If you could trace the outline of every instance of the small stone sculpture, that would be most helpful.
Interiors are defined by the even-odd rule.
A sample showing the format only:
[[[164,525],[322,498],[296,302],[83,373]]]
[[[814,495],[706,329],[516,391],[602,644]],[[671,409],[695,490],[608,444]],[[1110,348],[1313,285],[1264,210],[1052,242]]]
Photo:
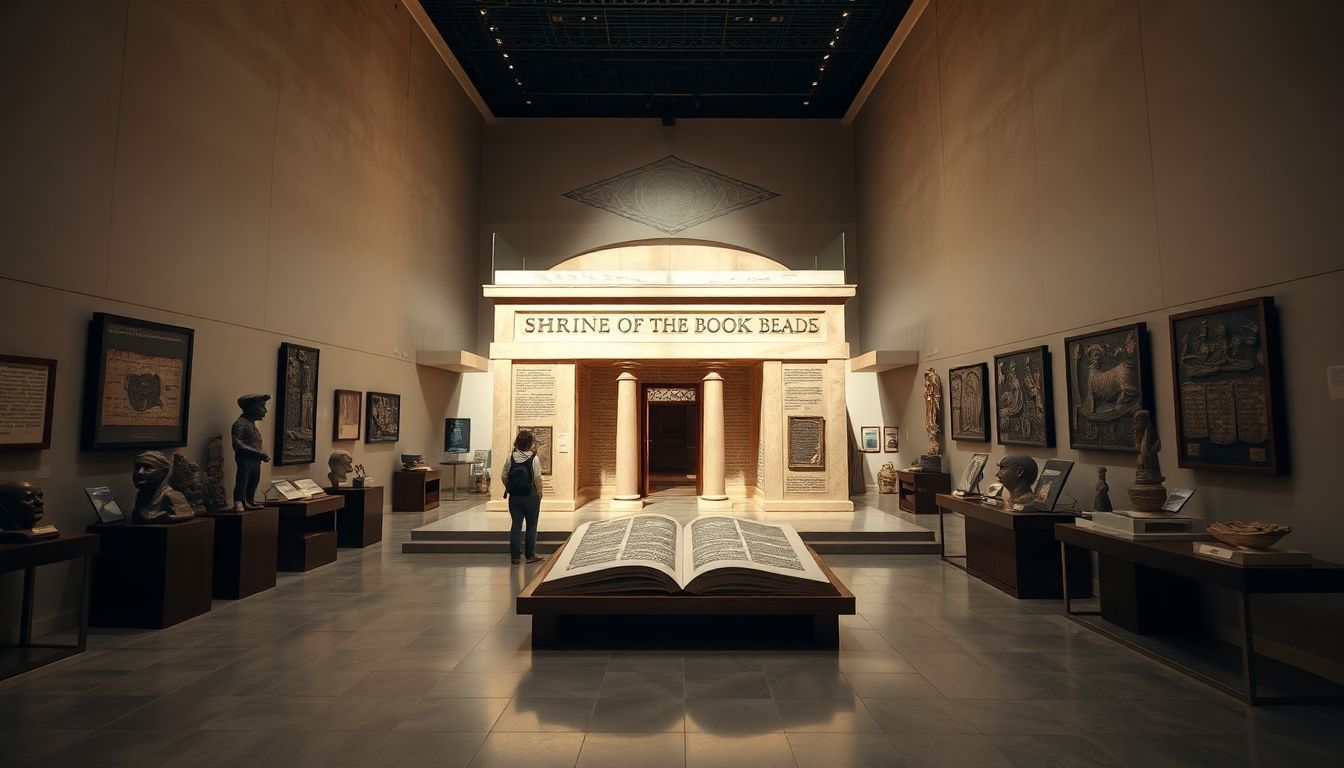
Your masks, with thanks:
[[[221,435],[215,435],[210,437],[207,444],[205,474],[204,502],[206,511],[226,511],[229,506],[223,483],[224,471],[224,459]]]
[[[372,479],[362,464],[354,464],[354,470],[356,475],[352,482],[352,486],[357,487],[363,487]]]
[[[423,455],[419,454],[401,454],[401,459],[404,471],[429,471],[430,467],[424,461]]]
[[[898,478],[896,469],[891,461],[883,464],[878,474],[878,481],[879,493],[884,494],[891,494],[896,492],[896,487]]]
[[[135,458],[132,480],[137,492],[132,517],[134,524],[148,524],[181,522],[191,519],[195,513],[185,494],[172,485],[172,466],[176,462],[160,451],[144,451]]]
[[[1138,451],[1135,484],[1127,488],[1134,511],[1145,514],[1153,514],[1161,512],[1167,497],[1167,490],[1163,484],[1165,478],[1161,473],[1158,454],[1161,447],[1161,442],[1151,421],[1151,416],[1148,410],[1136,410],[1133,415],[1133,430],[1135,446]]]
[[[354,471],[353,457],[347,450],[335,450],[330,454],[328,462],[329,468],[328,479],[331,487],[340,487],[350,472]]]
[[[1109,486],[1106,479],[1107,468],[1103,466],[1097,468],[1097,481],[1095,486],[1094,507],[1094,511],[1103,512],[1112,512],[1113,508],[1109,495]]]
[[[1035,459],[1027,455],[1009,454],[999,461],[996,478],[1002,485],[1010,501],[1015,504],[1023,504],[1031,502],[1034,498],[1033,487],[1039,471]]]
[[[930,446],[927,456],[941,456],[943,451],[942,437],[943,433],[942,422],[943,395],[941,379],[933,368],[929,366],[924,373],[924,396],[926,411],[926,431],[930,440]]]
[[[263,505],[255,501],[255,493],[260,480],[260,464],[271,460],[262,449],[262,437],[255,424],[267,415],[266,403],[270,398],[269,394],[250,394],[240,397],[237,401],[242,413],[232,426],[231,434],[237,468],[233,497],[234,512],[261,509]]]
[[[0,530],[10,535],[6,537],[22,540],[34,540],[59,536],[59,532],[53,525],[41,525],[45,512],[43,491],[39,487],[29,482],[0,482]]]

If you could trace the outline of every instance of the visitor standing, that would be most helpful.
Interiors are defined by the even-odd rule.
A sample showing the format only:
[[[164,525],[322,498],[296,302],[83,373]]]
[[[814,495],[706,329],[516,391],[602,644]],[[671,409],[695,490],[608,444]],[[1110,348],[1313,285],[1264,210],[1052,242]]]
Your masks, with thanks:
[[[535,449],[535,439],[530,431],[521,429],[514,442],[514,450],[506,460],[503,471],[505,482],[504,497],[508,502],[511,524],[509,540],[511,563],[519,565],[525,551],[527,563],[538,563],[543,559],[536,555],[537,526],[542,494],[541,465]],[[522,528],[526,521],[525,548],[523,542]]]

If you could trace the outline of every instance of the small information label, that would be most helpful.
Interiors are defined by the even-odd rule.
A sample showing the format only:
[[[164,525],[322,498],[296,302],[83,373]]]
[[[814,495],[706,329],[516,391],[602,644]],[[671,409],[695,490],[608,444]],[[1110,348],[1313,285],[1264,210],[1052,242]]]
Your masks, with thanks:
[[[1228,560],[1232,560],[1235,554],[1234,550],[1209,544],[1197,544],[1196,549],[1197,553],[1203,555]]]

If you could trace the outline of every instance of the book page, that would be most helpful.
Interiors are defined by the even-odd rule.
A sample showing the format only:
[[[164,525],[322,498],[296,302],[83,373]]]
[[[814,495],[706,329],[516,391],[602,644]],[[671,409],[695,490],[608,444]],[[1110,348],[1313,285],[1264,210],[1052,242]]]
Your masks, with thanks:
[[[688,525],[682,563],[683,587],[699,575],[715,568],[738,567],[824,582],[828,580],[791,526],[769,524],[729,517],[711,516],[696,519]]]
[[[548,581],[625,566],[646,566],[663,572],[677,581],[677,555],[681,542],[680,527],[674,519],[662,515],[646,514],[636,516],[584,523],[574,533],[544,581]]]

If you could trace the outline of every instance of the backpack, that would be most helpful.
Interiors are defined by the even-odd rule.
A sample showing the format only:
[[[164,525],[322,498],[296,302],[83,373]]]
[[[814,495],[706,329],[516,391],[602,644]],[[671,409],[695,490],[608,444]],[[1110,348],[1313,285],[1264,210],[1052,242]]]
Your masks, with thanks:
[[[534,491],[534,483],[532,469],[532,461],[536,454],[534,452],[525,463],[517,463],[510,459],[510,467],[507,473],[505,486],[510,496],[517,497],[530,496]]]

